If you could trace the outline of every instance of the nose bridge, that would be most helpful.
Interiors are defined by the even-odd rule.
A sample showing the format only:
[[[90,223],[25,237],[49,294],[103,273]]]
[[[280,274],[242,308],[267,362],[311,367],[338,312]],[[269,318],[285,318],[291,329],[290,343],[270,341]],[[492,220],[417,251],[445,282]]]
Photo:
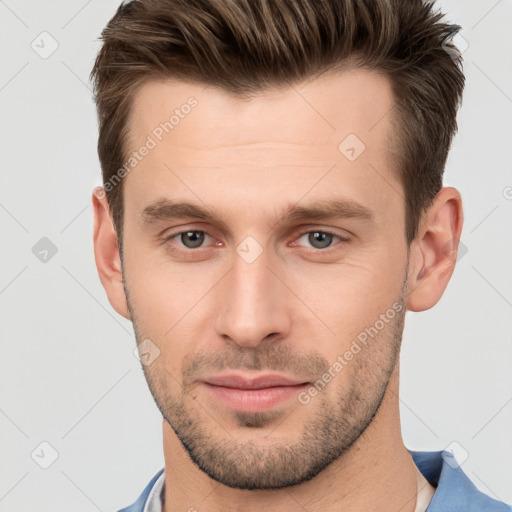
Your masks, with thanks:
[[[289,329],[289,316],[286,309],[286,300],[284,288],[269,267],[271,262],[269,255],[262,247],[258,248],[252,239],[241,243],[237,248],[237,252],[233,256],[233,262],[231,270],[223,281],[221,302],[222,306],[219,311],[217,321],[217,329],[219,335],[230,338],[235,343],[246,346],[256,346],[269,335],[274,333],[283,334]]]

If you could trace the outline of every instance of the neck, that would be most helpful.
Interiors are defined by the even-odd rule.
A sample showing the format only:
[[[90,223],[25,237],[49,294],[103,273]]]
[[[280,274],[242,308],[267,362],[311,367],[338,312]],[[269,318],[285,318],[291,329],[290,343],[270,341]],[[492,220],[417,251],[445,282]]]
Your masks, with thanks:
[[[230,488],[211,479],[192,462],[171,427],[164,421],[163,432],[165,463],[165,512],[172,512],[180,510],[219,512],[228,510],[233,511],[256,512],[268,508],[281,512],[294,512],[299,509],[327,512],[371,510],[399,510],[403,512],[422,512],[426,509],[421,503],[425,496],[432,496],[434,490],[417,469],[402,440],[399,417],[398,390],[398,361],[382,403],[372,422],[350,449],[313,479],[296,486],[274,490],[242,490]],[[420,489],[422,497],[421,501],[416,497]]]

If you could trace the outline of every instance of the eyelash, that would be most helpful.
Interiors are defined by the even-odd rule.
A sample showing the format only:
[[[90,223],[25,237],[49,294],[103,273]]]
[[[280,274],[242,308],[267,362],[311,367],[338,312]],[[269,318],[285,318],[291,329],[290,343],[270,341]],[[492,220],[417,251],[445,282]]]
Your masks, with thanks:
[[[332,231],[324,229],[312,229],[305,231],[301,232],[295,239],[299,239],[306,235],[312,233],[320,233],[328,235],[339,239],[339,243],[348,242],[349,239],[338,234]],[[205,230],[195,229],[188,229],[190,230],[181,231],[164,238],[164,243],[170,242],[181,235],[186,233],[191,232],[203,233],[211,238],[215,238]],[[307,248],[310,252],[321,253],[325,253],[329,252],[337,244],[333,244],[323,249]],[[186,252],[191,253],[207,248],[202,246],[194,249],[187,248],[184,245],[182,249]]]

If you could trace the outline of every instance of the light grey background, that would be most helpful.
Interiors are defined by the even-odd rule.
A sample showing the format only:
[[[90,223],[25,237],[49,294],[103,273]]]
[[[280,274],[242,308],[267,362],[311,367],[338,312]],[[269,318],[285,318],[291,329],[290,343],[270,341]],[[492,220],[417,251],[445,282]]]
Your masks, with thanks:
[[[1,346],[0,375],[0,512],[116,510],[133,502],[163,463],[161,420],[133,351],[135,343],[131,325],[112,310],[96,273],[92,242],[91,191],[102,182],[96,151],[97,125],[88,76],[99,45],[97,37],[118,6],[118,0],[29,1],[0,0],[0,34],[2,50],[0,85],[1,164],[0,212],[3,246],[0,270]],[[512,172],[512,87],[511,0],[446,0],[438,4],[448,13],[447,18],[462,25],[467,85],[456,138],[447,165],[446,184],[460,189],[465,202],[465,225],[461,239],[468,252],[461,257],[443,300],[431,311],[407,314],[401,369],[401,406],[404,440],[410,449],[437,450],[455,442],[455,454],[463,458],[462,468],[482,492],[512,503]],[[48,253],[44,263],[31,250],[45,236],[57,247],[57,254]],[[50,52],[53,38],[59,45],[52,55],[42,59],[40,52]],[[50,463],[53,449],[59,456],[46,470],[39,465]]]

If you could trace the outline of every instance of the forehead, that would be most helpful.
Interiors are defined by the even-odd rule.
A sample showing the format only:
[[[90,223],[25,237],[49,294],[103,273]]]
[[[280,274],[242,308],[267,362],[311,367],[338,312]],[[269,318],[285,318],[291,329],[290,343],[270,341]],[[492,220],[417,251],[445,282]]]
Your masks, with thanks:
[[[388,142],[392,128],[390,116],[394,100],[390,80],[383,75],[359,69],[325,75],[309,82],[265,91],[245,100],[214,87],[184,82],[154,81],[146,83],[135,95],[129,126],[130,151],[135,151],[151,138],[152,148],[125,177],[125,211],[141,212],[152,201],[177,196],[227,209],[238,203],[248,213],[254,205],[253,212],[275,209],[277,201],[284,208],[308,193],[310,199],[353,199],[376,211],[404,198],[392,197],[401,186],[388,161]]]
[[[390,114],[394,100],[390,80],[384,75],[361,69],[328,74],[302,84],[272,89],[258,93],[248,99],[238,97],[216,87],[199,84],[171,81],[151,81],[144,84],[135,95],[129,124],[130,140],[136,144],[142,141],[147,134],[155,133],[165,139],[166,146],[173,146],[174,150],[193,148],[206,151],[223,147],[247,146],[241,149],[256,151],[264,148],[257,145],[282,142],[296,145],[296,150],[304,149],[304,156],[315,148],[326,153],[327,158],[339,157],[339,144],[348,134],[354,134],[366,145],[366,149],[381,149],[376,146],[390,130]],[[160,125],[170,121],[171,130],[158,129]]]

